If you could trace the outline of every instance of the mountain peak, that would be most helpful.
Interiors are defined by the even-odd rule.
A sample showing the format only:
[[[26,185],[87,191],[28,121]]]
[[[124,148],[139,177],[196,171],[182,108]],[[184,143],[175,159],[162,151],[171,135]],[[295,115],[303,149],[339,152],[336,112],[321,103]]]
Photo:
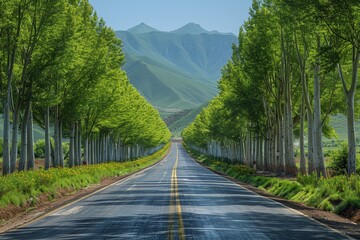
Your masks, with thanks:
[[[147,33],[156,31],[160,31],[156,29],[149,26],[144,23],[140,23],[140,24],[129,29],[126,31],[133,33]]]
[[[204,29],[198,24],[193,23],[189,23],[184,26],[176,30],[172,31],[173,33],[186,34],[196,34],[209,33],[208,31]]]

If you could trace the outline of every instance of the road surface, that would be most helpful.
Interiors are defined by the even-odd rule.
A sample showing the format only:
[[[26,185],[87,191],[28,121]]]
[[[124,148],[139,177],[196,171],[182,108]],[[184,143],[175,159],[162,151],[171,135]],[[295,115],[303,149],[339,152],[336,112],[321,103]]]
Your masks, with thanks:
[[[278,203],[255,194],[200,166],[189,157],[180,144],[174,143],[167,158],[155,166],[137,174],[87,198],[51,213],[45,217],[17,229],[0,235],[0,239],[146,239],[292,239],[348,239],[338,233]]]

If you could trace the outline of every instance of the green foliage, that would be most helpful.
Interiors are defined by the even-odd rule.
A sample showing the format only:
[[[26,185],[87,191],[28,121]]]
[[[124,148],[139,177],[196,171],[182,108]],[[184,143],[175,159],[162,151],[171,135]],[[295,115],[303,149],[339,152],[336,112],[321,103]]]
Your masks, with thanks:
[[[45,156],[45,140],[43,139],[39,139],[39,140],[35,142],[34,147],[34,153],[36,158],[44,158]],[[69,144],[67,143],[63,143],[63,148],[65,153],[69,151]],[[52,146],[54,146],[54,140],[52,137],[50,140]]]
[[[148,166],[162,159],[167,154],[170,144],[166,144],[162,149],[150,156],[133,161],[120,163],[116,162],[93,165],[82,166],[71,168],[53,168],[49,170],[28,171],[18,172],[6,176],[0,177],[0,208],[5,207],[11,204],[13,205],[20,206],[28,203],[35,204],[34,200],[41,194],[47,195],[49,199],[56,198],[59,191],[60,190],[74,191],[88,186],[92,184],[99,183],[102,178],[119,176],[131,173]]]
[[[348,148],[346,144],[343,144],[340,148],[334,151],[333,152],[331,156],[332,163],[331,164],[329,167],[332,171],[333,175],[345,175],[347,174],[348,156]]]
[[[44,158],[45,156],[45,140],[38,140],[35,144],[34,149],[34,153],[36,158]]]

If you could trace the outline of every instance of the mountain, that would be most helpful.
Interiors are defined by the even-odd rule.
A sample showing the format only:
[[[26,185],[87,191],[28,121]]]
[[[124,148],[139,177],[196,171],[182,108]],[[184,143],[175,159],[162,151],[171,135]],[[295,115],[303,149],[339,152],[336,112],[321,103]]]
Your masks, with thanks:
[[[191,76],[182,72],[178,69],[146,57],[128,56],[127,61],[132,63],[126,67],[126,71],[132,84],[139,90],[144,97],[156,107],[176,109],[186,109],[193,108],[212,98],[217,92],[216,86],[211,83],[205,82],[201,79]]]
[[[231,33],[221,33],[215,30],[213,31],[208,31],[202,28],[199,24],[193,23],[189,23],[184,26],[176,30],[172,31],[171,32],[171,33],[182,34],[213,34],[224,35],[228,35],[235,36]]]
[[[198,24],[192,23],[190,23],[176,30],[172,31],[172,33],[181,34],[200,34],[205,33],[209,34],[210,32],[204,29]]]
[[[125,31],[117,31],[116,35],[122,40],[123,50],[126,56],[126,62],[123,68],[126,72],[131,82],[148,101],[159,110],[160,114],[167,123],[174,135],[179,136],[183,128],[194,120],[195,116],[207,102],[217,94],[217,82],[221,75],[221,70],[230,58],[232,54],[232,45],[237,43],[237,37],[232,34],[221,33],[216,31],[207,31],[199,25],[194,23],[190,23],[176,30],[168,32],[161,31],[142,23]]]
[[[214,31],[208,31],[204,29],[198,24],[190,23],[176,30],[169,32],[160,31],[142,23],[126,31],[117,31],[116,34],[122,41],[123,47],[126,57],[126,62],[124,68],[131,82],[147,100],[151,102],[154,106],[164,108],[173,108],[181,110],[186,109],[192,109],[203,104],[216,95],[217,91],[217,81],[220,77],[222,68],[230,58],[232,53],[231,45],[237,42],[236,36],[232,34],[225,34]]]
[[[127,30],[128,32],[138,34],[152,32],[160,31],[156,29],[149,26],[144,23],[142,23],[134,27]]]

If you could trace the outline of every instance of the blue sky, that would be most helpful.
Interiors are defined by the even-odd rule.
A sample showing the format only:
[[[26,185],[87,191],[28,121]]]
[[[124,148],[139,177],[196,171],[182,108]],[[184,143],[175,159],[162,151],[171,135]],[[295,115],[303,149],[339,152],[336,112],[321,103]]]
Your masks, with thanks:
[[[89,0],[100,17],[106,21],[107,25],[111,27],[115,30],[125,30],[143,22],[148,25],[163,31],[169,31],[177,29],[190,22],[199,24],[207,30],[217,30],[221,32],[231,32],[238,35],[239,28],[248,17],[248,11],[251,5],[252,0]]]

